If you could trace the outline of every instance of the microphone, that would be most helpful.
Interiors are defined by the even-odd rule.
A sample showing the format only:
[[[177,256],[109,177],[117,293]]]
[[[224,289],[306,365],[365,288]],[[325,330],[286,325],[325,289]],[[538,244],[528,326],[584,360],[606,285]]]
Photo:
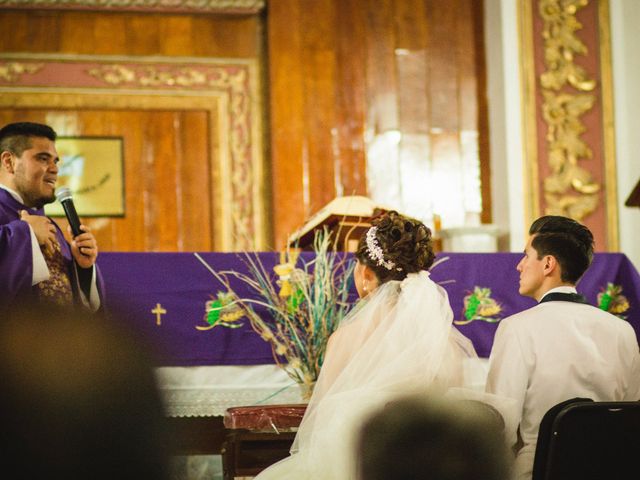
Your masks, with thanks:
[[[61,204],[64,210],[67,219],[69,223],[74,237],[79,235],[83,232],[80,229],[80,221],[73,202],[70,189],[67,187],[62,187],[57,189],[55,194],[57,199]]]

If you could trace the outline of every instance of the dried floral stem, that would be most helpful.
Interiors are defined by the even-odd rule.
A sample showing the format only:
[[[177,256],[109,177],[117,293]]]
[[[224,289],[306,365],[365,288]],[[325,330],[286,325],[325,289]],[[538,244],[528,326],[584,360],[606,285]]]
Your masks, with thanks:
[[[279,279],[269,274],[256,253],[245,253],[242,258],[248,270],[248,274],[229,270],[219,272],[209,266],[199,254],[194,254],[223,286],[234,299],[221,308],[241,308],[254,330],[266,341],[270,343],[275,362],[287,372],[296,382],[310,386],[314,384],[323,361],[328,339],[351,307],[349,299],[351,280],[354,263],[349,257],[331,250],[331,235],[326,229],[316,232],[314,239],[315,258],[307,260],[285,251],[281,258],[285,260],[280,266],[289,273]],[[231,284],[232,277],[240,281],[258,298],[239,297]],[[286,282],[289,290],[285,293],[276,289],[278,279],[282,285]],[[253,307],[263,307],[268,315],[259,315]],[[295,262],[303,264],[295,269]]]

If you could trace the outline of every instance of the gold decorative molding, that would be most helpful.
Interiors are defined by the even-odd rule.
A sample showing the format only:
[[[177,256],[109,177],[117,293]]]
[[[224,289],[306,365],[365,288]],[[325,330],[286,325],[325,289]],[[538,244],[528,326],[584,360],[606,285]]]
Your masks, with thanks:
[[[524,192],[526,225],[544,213],[555,213],[581,219],[593,232],[599,250],[617,251],[619,247],[613,102],[609,16],[609,0],[518,0],[519,37],[521,42],[521,89],[523,108]]]
[[[116,64],[111,65],[105,65],[89,69],[88,73],[94,77],[109,84],[114,85],[133,84],[144,87],[172,87],[177,86],[181,87],[206,86],[209,84],[218,83],[217,87],[222,82],[207,82],[207,74],[199,69],[189,68],[181,68],[166,70],[151,66],[138,68],[134,68]]]
[[[518,12],[519,36],[521,42],[522,58],[520,62],[520,72],[522,77],[521,86],[521,95],[523,104],[524,120],[522,125],[524,165],[523,185],[525,213],[526,218],[524,236],[528,235],[528,229],[533,220],[540,216],[539,174],[538,165],[538,149],[537,145],[538,131],[536,119],[536,82],[534,58],[532,0],[521,0]]]
[[[7,8],[15,9],[19,8],[32,9],[36,8],[48,9],[83,10],[112,11],[145,11],[152,12],[161,11],[184,12],[200,12],[230,14],[250,14],[257,13],[265,8],[265,0],[0,0],[0,9]]]
[[[0,79],[4,80],[11,83],[19,81],[23,75],[27,75],[36,73],[42,69],[44,65],[40,63],[5,62],[7,63],[0,63]]]
[[[551,172],[544,180],[544,191],[547,214],[563,215],[581,220],[594,211],[598,207],[600,185],[594,181],[590,172],[579,165],[580,159],[591,158],[593,152],[580,136],[587,130],[580,117],[593,108],[596,98],[592,94],[568,92],[566,87],[578,92],[590,92],[596,87],[596,81],[589,78],[585,70],[574,62],[575,56],[587,54],[587,48],[575,33],[583,27],[576,17],[576,12],[588,4],[588,0],[539,0],[539,12],[543,21],[544,61],[547,70],[541,74],[539,78],[543,96],[542,115],[547,127],[546,139],[549,151],[548,162]]]
[[[619,251],[619,230],[618,219],[616,158],[613,100],[613,86],[609,4],[609,0],[599,0],[598,4],[600,61],[602,96],[602,111],[606,193],[606,210],[608,227],[606,232],[609,251]]]
[[[259,76],[255,61],[183,58],[131,57],[1,54],[0,69],[10,62],[20,61],[25,64],[37,61],[43,65],[40,76],[20,85],[3,85],[0,80],[0,107],[19,108],[110,108],[179,109],[208,111],[213,121],[210,128],[212,173],[211,184],[217,186],[212,204],[214,220],[212,236],[217,250],[262,250],[266,244],[262,135],[261,126]],[[45,82],[50,69],[64,69],[67,64],[76,74],[63,76],[69,84],[65,85],[51,85]]]

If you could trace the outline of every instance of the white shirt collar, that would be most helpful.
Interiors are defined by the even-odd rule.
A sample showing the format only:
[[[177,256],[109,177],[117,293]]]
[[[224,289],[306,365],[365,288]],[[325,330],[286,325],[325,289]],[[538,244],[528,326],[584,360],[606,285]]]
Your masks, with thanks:
[[[551,293],[572,293],[576,294],[577,292],[576,288],[573,286],[558,286],[547,291],[539,300],[539,302],[547,295]]]
[[[0,188],[4,189],[5,190],[17,201],[22,204],[24,204],[24,202],[21,196],[15,191],[0,183]]]

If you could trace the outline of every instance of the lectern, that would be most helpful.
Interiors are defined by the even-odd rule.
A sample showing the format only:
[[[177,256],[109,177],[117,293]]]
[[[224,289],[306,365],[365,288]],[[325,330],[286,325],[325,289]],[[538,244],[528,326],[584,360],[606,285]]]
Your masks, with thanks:
[[[625,205],[631,207],[633,206],[640,207],[640,179],[625,202]]]
[[[352,252],[356,251],[360,237],[370,228],[372,219],[387,211],[387,209],[374,205],[371,199],[363,196],[346,196],[335,198],[315,214],[299,229],[290,236],[287,243],[289,247],[304,250],[313,250],[313,242],[316,231],[326,227],[331,234],[332,248],[338,251]]]

